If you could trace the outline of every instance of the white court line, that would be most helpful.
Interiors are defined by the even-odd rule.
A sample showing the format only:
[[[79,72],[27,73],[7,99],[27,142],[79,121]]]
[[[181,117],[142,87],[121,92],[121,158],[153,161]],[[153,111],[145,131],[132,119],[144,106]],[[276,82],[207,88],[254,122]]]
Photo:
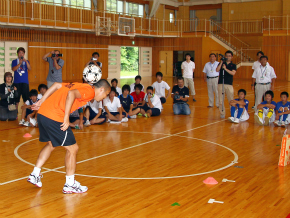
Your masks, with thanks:
[[[57,47],[43,46],[27,46],[30,48],[49,48],[64,49],[75,49],[84,50],[99,49],[97,50],[103,49],[108,50],[108,48],[86,48],[72,47]]]

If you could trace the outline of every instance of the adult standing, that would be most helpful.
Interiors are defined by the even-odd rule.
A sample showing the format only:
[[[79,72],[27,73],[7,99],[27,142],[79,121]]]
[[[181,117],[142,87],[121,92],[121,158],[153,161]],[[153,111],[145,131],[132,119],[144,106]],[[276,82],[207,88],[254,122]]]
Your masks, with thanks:
[[[225,60],[221,60],[221,61],[216,71],[220,72],[219,73],[218,90],[219,102],[219,106],[220,116],[222,119],[225,118],[225,105],[224,107],[225,93],[226,95],[229,103],[234,99],[234,95],[233,82],[233,77],[236,73],[236,65],[232,63],[233,53],[232,51],[228,50],[225,54]]]
[[[262,98],[266,92],[266,91],[270,90],[274,91],[275,79],[277,78],[275,73],[274,68],[269,65],[267,56],[262,56],[261,55],[260,60],[261,65],[257,68],[255,70],[252,76],[253,79],[252,84],[252,89],[253,91],[255,87],[256,98],[255,105],[256,108],[262,101]],[[256,83],[256,86],[253,85]]]
[[[210,62],[206,63],[203,70],[204,74],[204,81],[207,82],[208,95],[209,99],[209,103],[208,107],[211,108],[214,106],[214,95],[215,93],[216,102],[216,106],[219,107],[218,92],[218,82],[219,72],[216,70],[220,62],[216,61],[216,54],[212,53],[209,56]]]
[[[184,86],[185,86],[190,89],[191,93],[191,94],[193,97],[193,101],[196,102],[195,97],[195,89],[194,84],[193,75],[195,68],[195,64],[192,60],[191,62],[191,56],[188,52],[185,56],[186,60],[183,62],[181,66],[183,78],[184,78]]]
[[[48,53],[43,56],[43,60],[48,62],[49,64],[49,70],[47,78],[47,85],[49,89],[55,82],[62,83],[62,69],[64,64],[64,60],[59,57],[61,57],[60,52],[59,50],[55,50]],[[47,57],[50,55],[51,55],[51,57]]]
[[[254,74],[255,69],[259,68],[261,64],[260,61],[260,57],[265,55],[264,54],[262,51],[258,51],[260,52],[257,52],[257,61],[254,62],[252,68]],[[255,101],[256,103],[256,97],[255,88],[254,89]],[[255,104],[252,108],[253,109],[255,108]],[[254,83],[254,87],[256,86],[256,83]]]
[[[28,70],[31,70],[30,62],[24,57],[25,55],[25,50],[23,47],[19,47],[17,50],[17,52],[18,58],[12,61],[12,71],[14,71],[14,79],[15,87],[17,88],[18,92],[18,96],[16,99],[16,101],[17,105],[20,101],[21,95],[23,100],[25,103],[28,99],[29,101],[29,87],[28,74]]]

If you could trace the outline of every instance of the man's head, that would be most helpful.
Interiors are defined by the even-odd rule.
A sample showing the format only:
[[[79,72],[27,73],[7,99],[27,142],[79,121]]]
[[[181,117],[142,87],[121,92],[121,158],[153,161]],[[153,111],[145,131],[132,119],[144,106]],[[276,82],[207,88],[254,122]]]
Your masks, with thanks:
[[[215,62],[216,60],[216,54],[215,53],[211,53],[209,56],[210,62]]]
[[[59,59],[61,58],[58,56],[60,53],[60,51],[58,50],[54,50],[55,57],[52,57],[52,59],[60,60]]]
[[[177,83],[180,88],[182,88],[184,85],[184,78],[182,77],[178,77],[177,79]]]
[[[140,84],[141,80],[142,79],[140,75],[137,75],[135,78],[135,84]]]
[[[160,82],[162,81],[163,75],[161,72],[157,72],[156,75],[157,81]]]
[[[99,58],[99,53],[98,52],[94,52],[92,55],[92,59],[94,59],[98,60]]]
[[[244,89],[240,89],[238,92],[239,99],[241,100],[245,99],[246,94],[246,90]]]
[[[273,97],[274,99],[274,95],[273,91],[269,90],[267,92],[266,90],[265,96],[265,100],[268,102],[272,101]]]
[[[225,57],[226,57],[228,62],[230,62],[232,60],[233,56],[233,52],[229,50],[225,52]]]
[[[25,49],[23,47],[19,47],[17,50],[18,58],[24,57],[25,53]]]
[[[37,101],[38,91],[36,89],[32,89],[31,91],[30,89],[29,96],[32,101],[32,102],[36,102]]]
[[[266,66],[266,65],[268,61],[268,57],[266,56],[261,56],[260,58],[260,62],[262,66]]]
[[[100,101],[107,97],[111,90],[111,87],[107,80],[103,79],[100,80],[96,83],[93,85],[95,89],[95,95],[94,99],[97,101]]]
[[[127,84],[125,84],[122,88],[122,94],[126,96],[129,95],[130,91],[130,86]]]
[[[283,92],[281,94],[280,93],[281,101],[286,102],[287,101],[289,96],[288,92]]]
[[[4,75],[4,82],[7,83],[12,83],[13,79],[12,73],[10,72],[6,72]]]
[[[152,86],[148,86],[146,90],[148,96],[152,96],[153,94],[153,87]]]
[[[118,83],[118,80],[115,78],[111,80],[111,83],[112,87],[116,88]]]
[[[139,95],[142,90],[142,88],[143,88],[141,84],[136,84],[134,89],[135,89],[136,94]]]
[[[186,53],[185,56],[186,61],[190,61],[191,57],[192,56],[188,53]]]
[[[258,51],[260,52],[257,52],[257,60],[260,61],[260,57],[265,55],[264,54],[262,51]]]
[[[38,90],[43,96],[45,94],[48,88],[47,85],[43,84],[41,84],[38,86]]]

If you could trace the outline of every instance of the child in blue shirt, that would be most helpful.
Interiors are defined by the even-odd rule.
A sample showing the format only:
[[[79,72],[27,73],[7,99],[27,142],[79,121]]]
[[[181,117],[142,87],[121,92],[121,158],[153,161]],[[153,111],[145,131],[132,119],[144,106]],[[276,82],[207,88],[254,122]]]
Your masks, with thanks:
[[[275,126],[280,126],[285,127],[286,124],[289,124],[290,118],[289,113],[290,115],[290,109],[289,111],[290,106],[290,102],[287,101],[289,96],[290,95],[286,92],[282,92],[280,95],[281,99],[281,101],[277,103],[276,110],[276,119],[274,123]]]
[[[238,94],[239,98],[234,100],[230,101],[231,109],[231,117],[228,118],[229,121],[237,124],[241,121],[245,121],[249,119],[248,108],[249,101],[245,99],[246,94],[246,90],[242,89],[241,88],[238,92]]]
[[[274,95],[273,91],[269,90],[265,92],[265,101],[264,101],[256,107],[258,111],[255,114],[255,120],[258,124],[263,125],[269,125],[269,123],[271,123],[275,121],[275,114],[276,102],[272,100],[274,96]]]

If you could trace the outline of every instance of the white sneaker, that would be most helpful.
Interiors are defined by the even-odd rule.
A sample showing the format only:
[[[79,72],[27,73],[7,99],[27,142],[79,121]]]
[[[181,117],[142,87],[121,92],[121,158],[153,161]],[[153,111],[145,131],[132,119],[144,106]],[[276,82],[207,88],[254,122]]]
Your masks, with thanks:
[[[259,114],[255,114],[254,117],[255,121],[260,125],[264,125],[264,123],[262,119],[257,115]]]
[[[110,121],[111,124],[120,124],[122,122],[120,121]]]
[[[128,122],[128,118],[126,117],[125,117],[120,121],[123,122]]]
[[[129,117],[132,119],[136,119],[137,117],[137,115],[133,115]]]
[[[23,118],[19,123],[19,125],[24,125],[25,121]]]
[[[36,118],[30,118],[30,123],[34,126],[36,126],[37,122],[35,119]]]
[[[23,125],[27,127],[31,126],[30,125],[30,124],[27,120]]]
[[[37,186],[38,187],[42,187],[42,185],[41,178],[44,176],[40,174],[39,176],[33,175],[35,174],[30,174],[27,180],[29,182],[32,184]]]
[[[281,123],[281,127],[285,127],[285,122],[283,120]]]
[[[78,193],[83,193],[87,191],[89,189],[85,186],[81,186],[80,183],[75,180],[75,183],[71,186],[70,186],[67,184],[64,185],[63,189],[63,193],[67,194]]]
[[[240,120],[237,118],[235,118],[233,122],[237,124],[239,124]]]
[[[110,123],[111,121],[109,118],[106,122]]]
[[[228,121],[230,122],[234,122],[235,118],[233,117],[228,117]]]
[[[274,125],[280,127],[281,126],[281,122],[279,120],[275,120],[277,121],[274,121]]]
[[[90,126],[91,125],[89,120],[87,120],[84,124],[84,126]]]

